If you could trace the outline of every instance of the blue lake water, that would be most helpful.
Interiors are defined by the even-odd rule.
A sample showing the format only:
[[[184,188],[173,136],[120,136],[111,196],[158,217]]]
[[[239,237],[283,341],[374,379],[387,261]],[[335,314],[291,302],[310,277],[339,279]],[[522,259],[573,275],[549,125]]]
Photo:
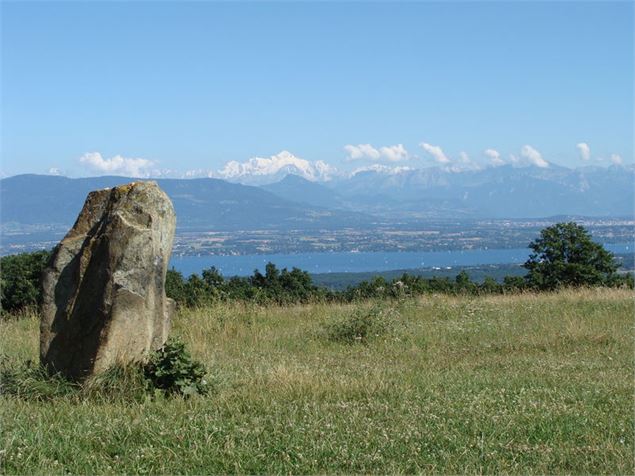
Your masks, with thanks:
[[[214,266],[225,276],[237,275],[242,276],[251,275],[256,268],[263,272],[267,262],[273,262],[279,268],[289,268],[296,267],[311,273],[384,271],[399,269],[430,268],[437,267],[442,268],[464,266],[499,264],[520,264],[525,262],[529,255],[529,248],[517,249],[493,249],[415,252],[336,252],[285,254],[274,254],[231,256],[180,256],[172,258],[171,265],[186,276]],[[633,244],[606,244],[606,249],[615,253],[633,253]]]

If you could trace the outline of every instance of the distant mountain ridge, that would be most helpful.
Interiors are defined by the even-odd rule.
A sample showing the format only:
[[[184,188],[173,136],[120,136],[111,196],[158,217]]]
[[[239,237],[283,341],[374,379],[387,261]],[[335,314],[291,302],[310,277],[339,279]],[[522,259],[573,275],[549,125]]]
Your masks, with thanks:
[[[339,209],[345,207],[344,198],[335,190],[321,183],[307,180],[295,174],[289,174],[278,182],[260,187],[282,198],[319,207]]]
[[[300,178],[288,179],[263,187],[281,197],[292,200],[296,197],[314,205],[340,208],[381,215],[424,217],[457,217],[468,216],[486,218],[537,218],[558,215],[606,216],[632,216],[635,198],[635,168],[612,166],[607,168],[591,167],[572,169],[553,165],[548,168],[534,167],[515,167],[509,166],[457,172],[439,167],[404,170],[398,173],[384,173],[379,170],[364,171],[347,178],[320,184],[304,181]]]
[[[171,198],[177,211],[177,227],[181,230],[317,229],[366,227],[381,224],[410,223],[422,224],[422,220],[496,218],[538,218],[562,215],[617,217],[632,217],[635,199],[635,169],[631,167],[591,167],[576,169],[553,166],[548,168],[503,166],[495,168],[457,172],[441,168],[405,169],[397,173],[383,173],[381,169],[364,171],[350,177],[324,182],[310,181],[296,175],[288,175],[280,181],[260,187],[243,185],[213,178],[156,180]],[[29,174],[0,179],[0,225],[72,225],[89,191],[113,186],[136,180],[131,178],[110,176],[72,179],[67,177]]]
[[[171,197],[177,213],[177,228],[183,230],[213,230],[291,228],[336,227],[366,224],[372,219],[360,213],[345,211],[333,211],[305,205],[287,200],[257,187],[231,183],[218,179],[204,178],[200,179],[157,179],[158,185]],[[73,179],[59,176],[33,175],[20,175],[0,180],[1,223],[35,224],[50,225],[55,224],[72,225],[83,204],[88,192],[138,180],[132,178],[109,176]]]

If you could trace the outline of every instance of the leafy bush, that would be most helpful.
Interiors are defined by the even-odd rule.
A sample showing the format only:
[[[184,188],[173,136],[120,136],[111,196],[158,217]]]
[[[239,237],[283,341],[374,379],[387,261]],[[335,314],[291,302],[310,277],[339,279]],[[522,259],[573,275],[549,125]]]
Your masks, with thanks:
[[[456,293],[467,294],[475,294],[478,290],[477,285],[471,280],[469,274],[463,269],[455,278],[454,288]]]
[[[374,338],[384,335],[393,329],[396,322],[400,314],[394,308],[383,308],[380,306],[375,306],[369,310],[363,309],[358,309],[344,318],[327,325],[326,331],[328,338],[332,341],[351,344],[358,343],[365,343]]]
[[[311,276],[305,271],[295,268],[290,271],[285,268],[279,271],[273,263],[267,263],[265,275],[256,270],[250,277],[232,277],[226,280],[217,269],[213,267],[203,270],[201,275],[193,274],[186,278],[180,273],[172,269],[168,271],[166,279],[166,294],[180,305],[193,306],[205,305],[220,301],[247,301],[262,304],[285,304],[303,302],[322,299],[329,294],[326,289],[316,287],[312,282]]]
[[[186,302],[186,287],[182,273],[172,268],[166,272],[165,288],[166,296],[174,300],[178,304],[182,304]]]
[[[209,386],[205,379],[206,370],[200,362],[194,361],[182,342],[175,339],[169,341],[160,349],[152,354],[147,364],[137,363],[115,366],[82,382],[73,382],[64,378],[61,374],[50,375],[42,365],[32,365],[30,361],[22,365],[9,365],[5,362],[0,362],[0,395],[10,395],[26,400],[42,401],[65,397],[105,401],[142,401],[154,395],[158,391],[166,395],[181,395],[187,397],[196,394],[208,394]]]
[[[31,253],[24,253],[2,257],[0,260],[0,308],[5,311],[16,311],[29,306],[33,306],[39,304],[41,297],[41,290],[40,285],[41,275],[50,257],[50,251],[39,251]]]
[[[205,379],[206,371],[202,363],[193,360],[183,343],[177,339],[171,339],[160,349],[153,353],[149,361],[145,366],[144,370],[146,378],[150,381],[153,387],[161,390],[168,394],[180,394],[186,396],[197,394],[205,395],[208,390],[208,384]]]
[[[502,287],[504,292],[508,292],[514,293],[524,291],[527,287],[527,282],[525,278],[521,276],[505,276],[504,278]]]

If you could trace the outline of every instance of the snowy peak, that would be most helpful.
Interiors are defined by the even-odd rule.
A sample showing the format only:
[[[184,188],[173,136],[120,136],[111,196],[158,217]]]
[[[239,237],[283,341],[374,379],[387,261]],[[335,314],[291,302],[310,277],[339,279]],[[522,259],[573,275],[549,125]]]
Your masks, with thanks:
[[[255,157],[244,162],[230,161],[217,173],[218,177],[234,182],[239,182],[244,184],[261,185],[277,182],[287,175],[297,175],[309,181],[328,181],[337,173],[336,169],[323,161],[312,162],[298,157],[286,150],[267,158]]]
[[[351,172],[350,177],[367,172],[372,172],[377,174],[388,175],[394,175],[403,174],[415,170],[414,168],[406,166],[388,166],[380,164],[373,164],[373,165],[362,167],[356,169]]]

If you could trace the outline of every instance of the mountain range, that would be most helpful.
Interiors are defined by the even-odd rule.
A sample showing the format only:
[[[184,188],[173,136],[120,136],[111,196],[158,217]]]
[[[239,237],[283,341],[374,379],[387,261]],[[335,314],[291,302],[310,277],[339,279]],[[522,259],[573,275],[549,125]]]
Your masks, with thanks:
[[[419,218],[536,218],[560,215],[603,216],[632,216],[634,207],[635,168],[631,166],[589,167],[573,169],[552,165],[548,167],[515,167],[511,165],[474,170],[454,171],[440,167],[420,169],[382,170],[366,170],[345,178],[323,183],[312,182],[290,174],[279,182],[262,187],[283,198],[325,208],[351,210],[382,217]]]
[[[289,200],[257,187],[231,183],[218,179],[205,178],[201,179],[157,179],[159,186],[166,192],[173,202],[177,216],[177,229],[185,230],[284,229],[310,229],[316,227],[338,228],[344,226],[358,226],[369,223],[372,218],[357,212],[347,211],[336,211],[310,206]],[[4,225],[72,225],[82,207],[88,192],[127,183],[138,179],[115,176],[109,176],[73,179],[59,176],[35,175],[26,174],[0,180],[0,222]]]
[[[553,165],[547,168],[505,166],[457,172],[439,167],[385,171],[379,168],[359,172],[351,176],[323,181],[309,180],[292,173],[274,183],[258,186],[246,185],[213,178],[187,179],[156,179],[173,201],[180,230],[301,229],[359,227],[437,219],[508,218],[538,218],[558,215],[632,217],[634,208],[635,169],[631,166],[591,167],[572,169]],[[26,174],[0,179],[1,225],[72,225],[89,191],[129,182],[136,179],[114,176],[79,178]]]

